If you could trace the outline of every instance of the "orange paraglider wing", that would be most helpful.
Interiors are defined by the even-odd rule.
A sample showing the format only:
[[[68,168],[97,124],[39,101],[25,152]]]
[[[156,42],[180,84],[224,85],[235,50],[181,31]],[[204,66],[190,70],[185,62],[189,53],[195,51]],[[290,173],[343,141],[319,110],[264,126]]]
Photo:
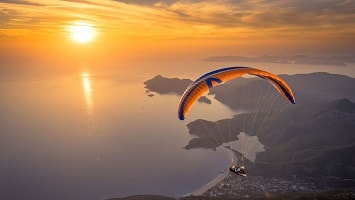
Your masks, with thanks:
[[[295,98],[293,93],[289,85],[282,79],[278,76],[268,72],[261,70],[253,68],[245,67],[229,67],[227,68],[223,68],[216,70],[210,72],[205,74],[192,83],[185,91],[180,100],[178,108],[178,116],[180,120],[184,120],[192,106],[197,100],[211,88],[215,87],[215,86],[228,81],[242,76],[246,74],[254,75],[270,81],[282,96],[283,96],[292,103],[295,104]]]

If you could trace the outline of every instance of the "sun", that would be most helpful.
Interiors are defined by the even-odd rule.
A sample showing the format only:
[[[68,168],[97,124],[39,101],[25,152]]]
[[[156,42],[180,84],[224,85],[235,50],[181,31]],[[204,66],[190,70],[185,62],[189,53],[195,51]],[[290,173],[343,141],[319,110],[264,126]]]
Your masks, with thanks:
[[[95,38],[96,34],[96,31],[92,24],[91,24],[87,22],[79,21],[77,21],[72,24],[68,26],[68,29],[70,37],[74,42],[82,44],[87,43],[91,41]]]

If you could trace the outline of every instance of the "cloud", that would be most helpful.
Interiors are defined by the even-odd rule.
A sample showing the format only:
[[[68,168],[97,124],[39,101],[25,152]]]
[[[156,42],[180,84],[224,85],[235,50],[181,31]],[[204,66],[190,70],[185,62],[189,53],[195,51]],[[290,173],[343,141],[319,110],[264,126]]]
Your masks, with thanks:
[[[220,0],[218,1],[177,1],[172,4],[161,4],[166,6],[164,9],[177,15],[179,20],[190,23],[205,24],[228,28],[238,26],[253,28],[274,28],[294,26],[300,27],[333,25],[334,26],[345,24],[353,24],[355,20],[355,15],[353,11],[355,8],[353,1],[339,0],[332,0],[324,1],[318,0],[310,1],[302,0],[280,1],[282,0],[270,1],[253,0],[245,1],[227,1]]]
[[[194,0],[146,0],[119,0],[113,1],[105,0],[101,1],[81,0],[51,0],[45,1],[46,5],[41,1],[34,0],[30,1],[19,0],[13,1],[5,0],[4,2],[7,6],[16,4],[38,6],[47,6],[48,10],[48,14],[53,15],[49,7],[62,6],[63,14],[74,15],[68,11],[80,11],[83,15],[87,14],[91,16],[106,16],[115,19],[125,19],[121,21],[146,21],[151,20],[152,24],[156,25],[160,22],[165,22],[169,20],[182,23],[194,25],[204,25],[227,28],[239,27],[254,28],[268,28],[293,27],[330,26],[354,25],[355,17],[355,2],[347,0],[292,0],[288,1],[276,0],[272,1],[268,0],[241,0],[237,1],[225,0],[210,1]],[[157,16],[165,18],[155,18]]]
[[[3,0],[0,2],[4,3],[13,4],[18,4],[29,5],[33,5],[38,6],[45,5],[37,2],[33,2],[24,0]]]
[[[41,32],[53,32],[55,27],[62,26],[72,20],[86,20],[91,22],[104,32],[113,32],[140,37],[159,38],[232,38],[236,39],[256,37],[278,37],[282,36],[288,38],[292,37],[296,38],[313,37],[317,39],[320,34],[322,39],[328,36],[342,40],[348,40],[355,32],[355,2],[350,0],[291,0],[287,1],[279,0],[146,0],[103,0],[99,1],[89,0],[49,0],[45,1],[35,0],[21,0],[11,1],[7,0],[0,3],[0,21],[3,29],[41,29]]]
[[[180,0],[115,0],[113,1],[127,3],[127,4],[131,4],[146,5],[146,6],[148,5],[152,6],[153,5],[170,5],[182,1]],[[186,0],[183,2],[190,3],[202,2],[205,0],[190,0],[186,1]]]

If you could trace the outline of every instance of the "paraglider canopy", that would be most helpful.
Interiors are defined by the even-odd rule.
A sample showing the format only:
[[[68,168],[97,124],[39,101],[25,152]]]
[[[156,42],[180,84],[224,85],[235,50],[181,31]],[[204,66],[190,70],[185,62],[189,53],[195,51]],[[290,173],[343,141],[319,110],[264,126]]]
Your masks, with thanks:
[[[292,103],[295,104],[295,98],[293,93],[289,85],[282,79],[278,76],[268,72],[261,70],[253,68],[247,67],[226,67],[228,68],[223,68],[212,71],[205,74],[200,77],[189,86],[185,91],[180,100],[178,108],[178,116],[180,120],[184,120],[192,106],[198,99],[210,89],[220,84],[228,81],[242,76],[246,74],[254,75],[269,81],[278,91],[279,93]]]

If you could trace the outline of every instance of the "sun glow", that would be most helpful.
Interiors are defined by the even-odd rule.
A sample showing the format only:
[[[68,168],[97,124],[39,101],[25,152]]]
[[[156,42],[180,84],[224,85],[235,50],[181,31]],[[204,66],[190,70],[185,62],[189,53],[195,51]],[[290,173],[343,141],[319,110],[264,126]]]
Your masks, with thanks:
[[[93,104],[92,97],[92,90],[91,81],[91,77],[90,73],[82,73],[81,76],[83,90],[85,98],[86,104],[87,112],[90,116],[92,113]]]
[[[77,21],[67,27],[70,35],[70,37],[74,42],[82,44],[87,43],[93,40],[97,34],[95,29],[91,23],[81,21]]]

